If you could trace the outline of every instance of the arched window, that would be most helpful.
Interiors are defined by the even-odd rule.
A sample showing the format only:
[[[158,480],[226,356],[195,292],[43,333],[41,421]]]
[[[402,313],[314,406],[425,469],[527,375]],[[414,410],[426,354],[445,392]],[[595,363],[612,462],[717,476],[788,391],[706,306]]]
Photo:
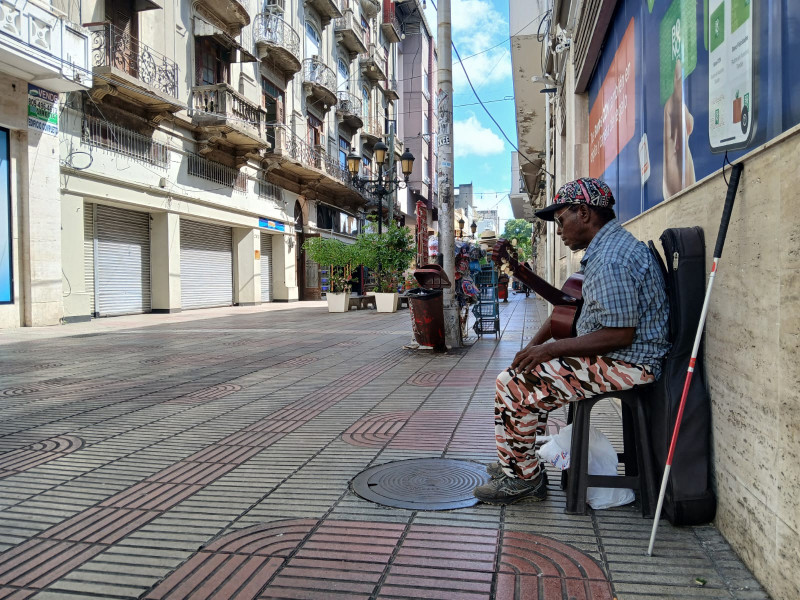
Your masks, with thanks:
[[[310,22],[306,20],[305,27],[305,54],[306,58],[310,58],[314,56],[321,56],[321,37],[315,26]]]
[[[349,68],[346,62],[340,57],[337,62],[337,89],[347,91],[349,90],[349,81],[350,77]]]

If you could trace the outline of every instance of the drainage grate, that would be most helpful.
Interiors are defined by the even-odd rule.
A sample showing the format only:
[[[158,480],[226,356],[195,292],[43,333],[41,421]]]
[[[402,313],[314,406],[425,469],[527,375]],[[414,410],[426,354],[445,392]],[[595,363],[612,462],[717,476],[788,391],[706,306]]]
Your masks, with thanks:
[[[485,483],[490,479],[484,465],[474,462],[435,458],[426,458],[391,462],[369,468],[357,475],[351,482],[351,490],[362,498],[385,506],[415,510],[448,510],[473,506],[479,501],[473,495],[474,488]]]

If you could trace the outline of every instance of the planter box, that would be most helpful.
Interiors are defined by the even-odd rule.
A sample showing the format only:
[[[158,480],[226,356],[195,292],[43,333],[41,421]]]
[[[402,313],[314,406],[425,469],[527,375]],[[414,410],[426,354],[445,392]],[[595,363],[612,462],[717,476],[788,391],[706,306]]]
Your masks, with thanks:
[[[346,312],[349,307],[349,293],[332,293],[328,292],[326,295],[328,304],[328,312]]]
[[[376,293],[375,294],[377,312],[383,312],[392,313],[397,311],[399,293],[395,292],[391,293]]]

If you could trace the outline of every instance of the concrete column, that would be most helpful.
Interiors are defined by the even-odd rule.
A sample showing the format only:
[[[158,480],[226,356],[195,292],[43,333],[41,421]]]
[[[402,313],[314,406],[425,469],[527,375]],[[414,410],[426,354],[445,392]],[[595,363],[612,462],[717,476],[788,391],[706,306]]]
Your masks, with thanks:
[[[61,239],[62,271],[63,317],[65,322],[76,322],[90,320],[90,296],[95,291],[86,289],[84,246],[85,233],[84,226],[84,216],[85,206],[83,197],[69,194],[63,194],[61,200]]]
[[[272,235],[273,249],[273,300],[280,302],[291,302],[298,301],[299,294],[295,261],[296,245],[297,241],[295,235]]]
[[[21,150],[18,163],[17,181],[19,186],[21,267],[21,294],[23,305],[23,325],[29,326],[59,325],[63,315],[61,257],[61,205],[58,137],[31,129],[12,133],[12,143],[18,143]]]
[[[233,238],[234,304],[242,306],[250,306],[261,303],[261,295],[260,230],[256,228],[232,228]]]
[[[153,312],[162,313],[181,312],[180,249],[180,219],[177,213],[156,212],[151,214],[151,304]]]

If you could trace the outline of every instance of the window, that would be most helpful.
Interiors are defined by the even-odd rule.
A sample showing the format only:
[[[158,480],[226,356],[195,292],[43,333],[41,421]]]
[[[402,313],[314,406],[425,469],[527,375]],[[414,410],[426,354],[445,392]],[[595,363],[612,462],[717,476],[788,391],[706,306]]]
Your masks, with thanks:
[[[305,56],[309,58],[315,56],[321,55],[321,38],[319,33],[311,23],[307,21],[305,25]]]
[[[349,89],[349,85],[350,75],[348,66],[346,62],[340,57],[337,62],[337,89],[346,91]]]
[[[340,166],[343,170],[347,171],[347,156],[349,152],[350,147],[350,143],[344,138],[340,136],[339,141],[338,153]]]
[[[372,173],[371,163],[371,159],[363,155],[362,160],[362,165],[363,177],[370,178]]]
[[[230,83],[229,78],[230,52],[225,49],[210,38],[198,38],[196,41],[196,75],[197,85],[213,85],[219,83]]]
[[[427,68],[423,68],[422,81],[423,91],[427,97],[430,93],[429,86],[429,78]]]
[[[364,43],[369,50],[369,46],[371,41],[371,36],[370,27],[368,22],[362,14],[361,19],[361,25],[363,29],[364,33]]]
[[[313,147],[321,145],[323,138],[323,133],[322,129],[323,125],[322,121],[311,115],[308,115],[308,138],[307,140],[309,145]]]
[[[363,86],[362,91],[362,111],[365,122],[369,121],[370,115],[370,94],[367,88]]]
[[[262,106],[266,109],[267,115],[267,123],[284,123],[284,114],[285,96],[284,91],[280,89],[274,84],[266,78],[262,76],[261,80],[262,96]]]
[[[429,122],[429,118],[427,112],[423,112],[423,134],[427,136],[430,132]]]
[[[429,161],[427,156],[423,156],[422,171],[422,178],[424,183],[429,183],[430,181]]]

